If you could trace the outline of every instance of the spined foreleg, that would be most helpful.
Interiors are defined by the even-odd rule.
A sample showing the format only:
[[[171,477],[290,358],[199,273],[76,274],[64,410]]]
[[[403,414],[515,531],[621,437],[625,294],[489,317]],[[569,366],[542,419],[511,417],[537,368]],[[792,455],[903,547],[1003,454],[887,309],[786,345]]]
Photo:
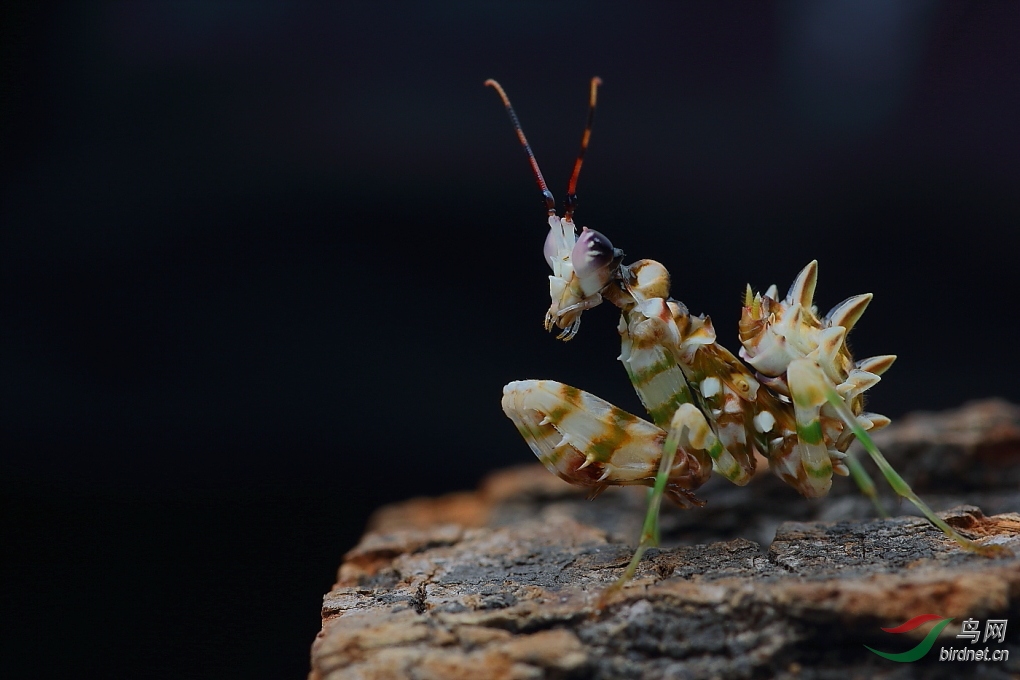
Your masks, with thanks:
[[[540,460],[548,469],[569,483],[591,488],[594,494],[611,485],[637,485],[652,486],[656,483],[667,434],[664,430],[591,394],[555,381],[525,380],[510,383],[505,387],[502,402],[503,409]],[[689,506],[701,504],[690,494],[710,477],[711,461],[697,454],[684,451],[666,465],[663,492],[680,505]]]
[[[504,411],[545,466],[564,480],[576,485],[590,487],[594,495],[609,485],[643,485],[652,487],[639,544],[623,576],[603,594],[602,602],[629,580],[646,550],[658,542],[658,517],[663,495],[684,507],[703,505],[692,493],[711,476],[713,458],[722,453],[722,445],[699,410],[691,404],[682,404],[674,415],[668,432],[588,393],[554,381],[528,380],[510,383],[505,387],[502,403]]]

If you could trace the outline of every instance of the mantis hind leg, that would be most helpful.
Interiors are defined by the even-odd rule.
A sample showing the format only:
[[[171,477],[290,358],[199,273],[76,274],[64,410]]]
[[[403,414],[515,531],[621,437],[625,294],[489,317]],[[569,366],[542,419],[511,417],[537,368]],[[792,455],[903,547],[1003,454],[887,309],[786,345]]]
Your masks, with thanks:
[[[799,455],[797,459],[804,471],[790,470],[791,474],[804,478],[803,486],[797,485],[807,496],[820,496],[828,491],[833,470],[824,438],[820,417],[821,408],[826,402],[825,389],[831,385],[825,375],[815,363],[807,359],[792,361],[787,373],[793,397],[798,440],[797,444]],[[852,454],[848,454],[842,461],[850,475],[864,496],[870,499],[881,517],[889,517],[879,500],[874,482],[863,466]]]
[[[878,496],[875,484],[871,477],[858,459],[853,454],[848,452],[847,456],[844,462],[848,467],[851,477],[854,481],[863,495],[869,499],[875,507],[880,517],[885,518],[890,516],[882,504]]]
[[[679,443],[678,433],[671,429],[665,441],[659,467],[649,497],[648,505],[638,545],[623,574],[601,594],[597,608],[604,609],[609,598],[621,589],[630,580],[647,549],[658,544],[659,537],[658,518],[662,500]]]
[[[721,443],[709,426],[704,416],[694,405],[688,403],[680,406],[674,415],[663,446],[663,450],[654,484],[649,494],[648,505],[638,546],[624,572],[600,597],[598,608],[602,609],[610,596],[619,591],[633,576],[640,562],[648,548],[657,546],[659,542],[659,517],[663,495],[667,494],[677,503],[686,506],[703,505],[688,491],[675,484],[668,484],[678,449],[682,448],[689,457],[699,461],[707,477],[711,469],[711,459],[717,458],[722,448]]]
[[[788,372],[794,399],[795,408],[809,405],[813,409],[826,402],[858,439],[895,492],[912,503],[926,518],[947,536],[966,550],[990,557],[1007,556],[1011,554],[1005,547],[997,545],[981,545],[965,537],[939,517],[912,489],[888,462],[843,398],[814,361],[803,359],[791,362]],[[802,424],[798,414],[798,434],[801,430]],[[794,386],[796,374],[800,389]]]

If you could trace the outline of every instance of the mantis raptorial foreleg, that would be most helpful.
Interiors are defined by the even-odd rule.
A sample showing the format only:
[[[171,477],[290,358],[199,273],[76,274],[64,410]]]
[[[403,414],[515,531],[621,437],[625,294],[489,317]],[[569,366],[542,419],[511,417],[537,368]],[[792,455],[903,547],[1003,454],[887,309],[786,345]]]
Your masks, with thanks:
[[[668,439],[666,431],[589,393],[555,381],[541,380],[526,380],[509,383],[504,389],[502,404],[503,410],[547,469],[570,483],[590,488],[595,495],[608,485],[631,485],[654,486],[659,470],[665,470],[664,492],[676,503],[690,507],[702,504],[690,492],[702,484],[711,473],[711,461],[698,451],[681,450],[681,456],[674,455],[667,466],[661,462]]]

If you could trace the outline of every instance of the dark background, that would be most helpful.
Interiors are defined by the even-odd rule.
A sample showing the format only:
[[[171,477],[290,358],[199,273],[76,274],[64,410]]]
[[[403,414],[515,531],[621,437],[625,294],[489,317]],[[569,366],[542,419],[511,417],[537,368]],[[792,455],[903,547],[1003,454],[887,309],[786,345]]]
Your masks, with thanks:
[[[376,7],[312,3],[92,3],[64,6],[4,5],[0,281],[2,622],[0,665],[39,677],[69,671],[97,675],[302,677],[321,599],[373,508],[396,499],[473,487],[487,471],[534,459],[499,409],[500,387],[513,378],[548,377],[580,386],[632,409],[640,409],[617,362],[616,316],[609,307],[589,312],[577,340],[563,346],[541,331],[548,286],[541,251],[546,231],[541,200],[496,94],[481,83],[493,76],[508,90],[556,196],[562,196],[583,126],[589,77],[604,78],[595,130],[580,187],[579,222],[600,229],[631,256],[659,258],[674,275],[674,295],[714,318],[723,342],[733,349],[743,284],[786,286],[809,259],[820,259],[819,305],[824,309],[859,291],[877,294],[853,339],[858,355],[900,354],[869,406],[892,417],[997,394],[1018,401],[1016,261],[1020,220],[1020,5],[1013,3],[872,2],[697,5],[474,3]]]

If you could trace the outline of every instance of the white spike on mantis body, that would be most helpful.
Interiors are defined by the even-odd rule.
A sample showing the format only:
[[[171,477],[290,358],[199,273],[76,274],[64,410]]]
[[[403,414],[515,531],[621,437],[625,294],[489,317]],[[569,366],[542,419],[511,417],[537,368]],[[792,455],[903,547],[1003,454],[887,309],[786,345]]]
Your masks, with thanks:
[[[882,512],[871,478],[846,450],[856,437],[898,495],[910,500],[934,525],[965,549],[988,556],[1009,554],[1002,546],[977,544],[950,527],[922,501],[888,463],[867,432],[889,424],[889,418],[863,410],[863,392],[877,383],[896,358],[890,354],[855,361],[844,339],[872,300],[872,294],[852,296],[821,316],[813,302],[818,266],[814,260],[800,272],[784,298],[773,285],[762,295],[747,286],[739,327],[742,361],[718,343],[710,318],[692,315],[684,304],[669,297],[670,276],[661,263],[646,259],[624,266],[623,255],[602,233],[585,228],[578,233],[573,221],[576,182],[590,134],[599,79],[591,82],[588,122],[569,185],[565,213],[561,218],[507,96],[496,81],[487,81],[501,96],[547,204],[549,232],[543,250],[550,269],[551,304],[545,316],[545,329],[560,328],[559,339],[569,340],[577,334],[583,312],[607,301],[620,309],[621,360],[652,422],[645,421],[579,389],[549,380],[521,380],[505,386],[501,406],[547,469],[573,484],[592,488],[592,497],[611,484],[652,486],[640,542],[625,572],[609,591],[620,589],[634,573],[645,550],[657,542],[659,508],[663,494],[684,508],[704,505],[692,494],[715,471],[737,485],[747,484],[755,472],[755,451],[768,460],[769,469],[808,498],[827,494],[834,474],[851,476]]]

